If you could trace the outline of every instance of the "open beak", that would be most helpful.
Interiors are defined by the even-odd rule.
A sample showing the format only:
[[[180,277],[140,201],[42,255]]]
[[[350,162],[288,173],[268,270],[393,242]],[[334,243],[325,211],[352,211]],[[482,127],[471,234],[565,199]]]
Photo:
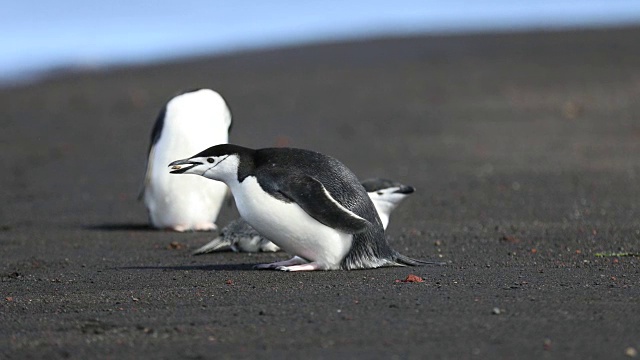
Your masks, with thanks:
[[[175,174],[179,174],[183,173],[192,168],[198,165],[201,165],[202,163],[186,159],[184,160],[178,160],[173,162],[168,165],[171,169],[170,173]]]
[[[406,194],[410,194],[414,192],[415,190],[415,188],[411,186],[403,186],[398,189],[399,190],[394,191],[394,193]]]

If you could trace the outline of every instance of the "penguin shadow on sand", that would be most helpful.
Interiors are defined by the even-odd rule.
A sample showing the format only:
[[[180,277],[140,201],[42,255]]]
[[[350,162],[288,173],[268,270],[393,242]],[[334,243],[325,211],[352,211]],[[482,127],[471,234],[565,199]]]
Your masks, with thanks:
[[[114,268],[120,270],[155,270],[178,271],[189,271],[193,270],[208,271],[255,271],[255,267],[261,263],[242,263],[240,264],[217,264],[195,265],[166,266],[131,266]]]
[[[123,231],[146,232],[157,232],[158,230],[152,227],[147,223],[104,223],[100,224],[86,225],[81,227],[86,230],[97,231]]]

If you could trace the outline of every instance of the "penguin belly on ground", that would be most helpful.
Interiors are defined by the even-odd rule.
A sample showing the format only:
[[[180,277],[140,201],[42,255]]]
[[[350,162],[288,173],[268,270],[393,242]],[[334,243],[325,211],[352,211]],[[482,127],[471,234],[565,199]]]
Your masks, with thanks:
[[[278,246],[262,236],[243,219],[239,218],[231,222],[221,230],[219,236],[193,252],[194,255],[200,255],[220,251],[231,250],[235,252],[246,252],[250,253],[259,252],[275,252],[281,250]],[[381,220],[384,229],[386,230],[391,212],[407,197],[415,191],[415,188],[390,180],[378,178],[372,178],[361,182],[372,201]]]
[[[208,89],[201,89],[181,94],[169,100],[160,113],[153,128],[144,183],[140,196],[144,200],[148,213],[151,227],[179,231],[208,231],[216,229],[215,222],[228,190],[227,186],[222,183],[196,177],[175,177],[166,172],[166,166],[173,160],[190,155],[212,144],[224,144],[228,142],[228,134],[231,123],[231,114],[223,98],[215,91]]]
[[[384,235],[383,226],[374,206],[366,191],[352,172],[336,159],[313,151],[289,148],[271,148],[255,150],[231,144],[224,144],[211,147],[189,158],[175,161],[169,165],[173,174],[194,174],[224,182],[230,188],[241,216],[262,235],[294,257],[287,261],[258,265],[258,269],[274,269],[288,271],[297,271],[375,268],[385,266],[413,266],[433,263],[410,258],[400,254],[390,247]]]

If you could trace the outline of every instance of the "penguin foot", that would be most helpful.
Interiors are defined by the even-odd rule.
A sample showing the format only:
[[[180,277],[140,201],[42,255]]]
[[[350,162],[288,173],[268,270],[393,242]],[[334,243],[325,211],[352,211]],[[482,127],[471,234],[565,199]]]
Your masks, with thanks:
[[[208,223],[204,223],[196,224],[193,228],[194,231],[213,231],[217,230],[217,227],[215,223],[211,222],[206,222]]]
[[[184,232],[188,230],[189,230],[189,228],[185,226],[179,225],[175,225],[177,226],[167,227],[166,230],[180,232]]]
[[[208,223],[204,223],[196,224],[195,226],[177,225],[170,227],[166,228],[169,230],[176,231],[176,232],[197,231],[212,231],[217,230],[217,227],[215,223],[209,222]]]
[[[199,255],[216,252],[217,251],[221,251],[228,250],[231,246],[230,242],[221,237],[218,237],[194,251],[191,255]]]
[[[307,261],[297,256],[295,256],[288,260],[271,263],[265,264],[259,264],[254,266],[254,269],[272,269],[288,271],[288,270],[278,268],[283,268],[294,267],[292,266],[307,264]]]
[[[314,262],[309,263],[290,266],[279,266],[275,268],[277,270],[290,272],[305,271],[326,270],[323,266],[318,263]]]

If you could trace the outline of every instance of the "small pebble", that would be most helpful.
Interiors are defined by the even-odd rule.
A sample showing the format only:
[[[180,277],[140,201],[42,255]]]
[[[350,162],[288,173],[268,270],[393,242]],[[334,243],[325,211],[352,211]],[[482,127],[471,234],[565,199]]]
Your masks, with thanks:
[[[629,357],[636,357],[638,353],[638,352],[635,348],[631,347],[628,347],[625,351],[625,355]]]
[[[420,277],[413,274],[409,274],[404,281],[405,282],[424,282],[424,279]]]
[[[501,312],[502,312],[500,308],[496,307],[495,306],[492,310],[492,314],[497,315],[501,314]]]

